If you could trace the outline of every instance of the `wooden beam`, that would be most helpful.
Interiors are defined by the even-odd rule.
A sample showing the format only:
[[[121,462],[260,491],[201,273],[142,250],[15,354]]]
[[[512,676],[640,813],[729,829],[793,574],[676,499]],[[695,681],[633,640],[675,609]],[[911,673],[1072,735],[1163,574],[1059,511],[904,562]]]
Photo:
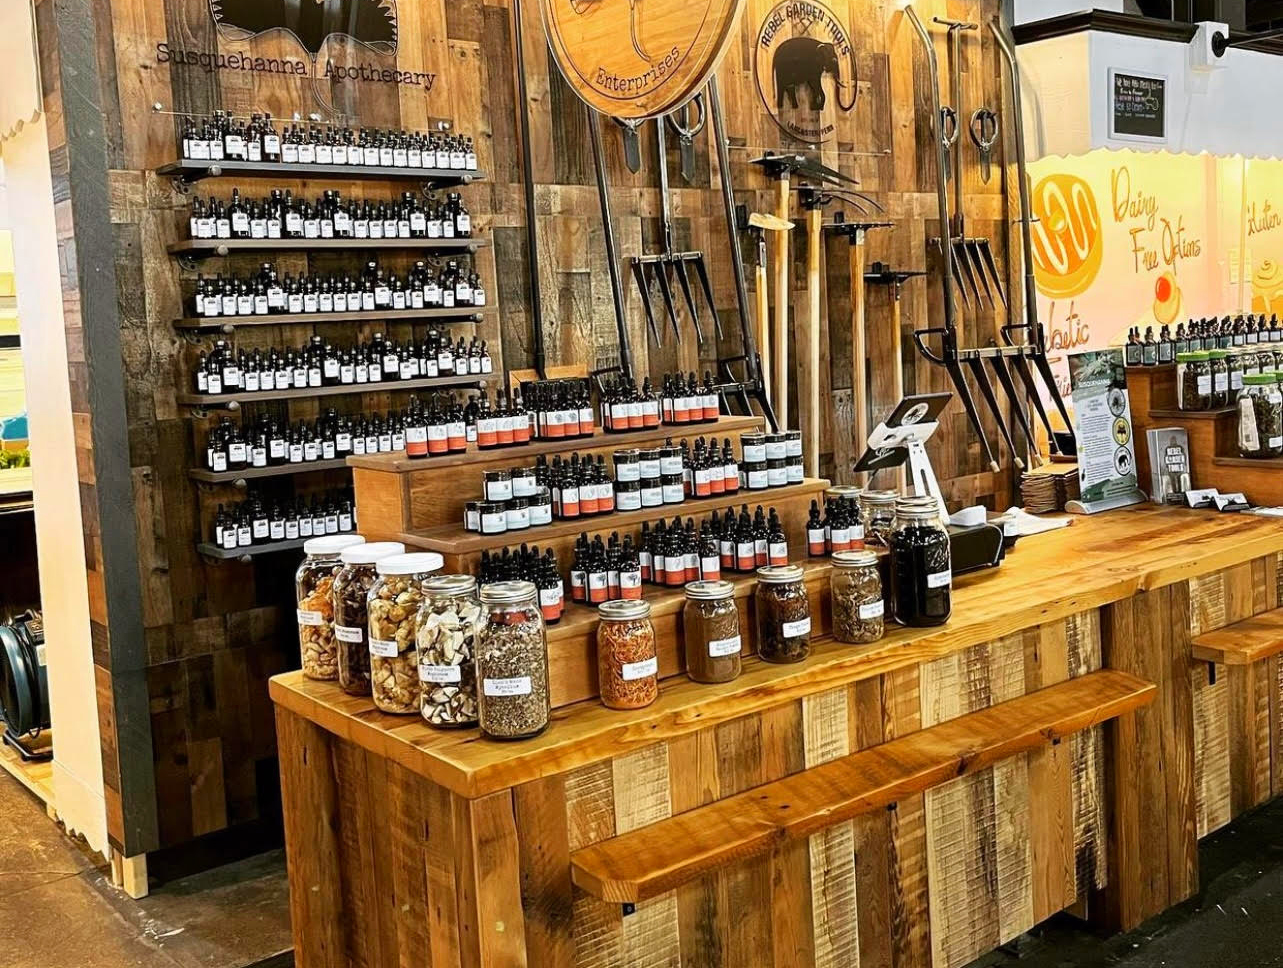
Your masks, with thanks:
[[[1151,702],[1157,691],[1153,684],[1124,673],[1108,669],[1062,683],[812,768],[638,830],[571,853],[572,880],[581,889],[606,901],[635,903],[676,888],[707,872],[765,853],[954,778],[973,773],[1013,755],[1058,742],[1066,736],[1114,718]]]

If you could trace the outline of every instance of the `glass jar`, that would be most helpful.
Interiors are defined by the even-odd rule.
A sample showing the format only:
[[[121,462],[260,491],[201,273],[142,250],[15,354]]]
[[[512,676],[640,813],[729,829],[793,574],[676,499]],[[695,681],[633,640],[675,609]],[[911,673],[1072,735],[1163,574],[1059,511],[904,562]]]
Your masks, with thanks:
[[[422,582],[423,603],[418,613],[416,637],[421,713],[430,725],[443,727],[469,726],[478,722],[475,655],[481,611],[476,578],[466,574],[433,575]]]
[[[644,708],[658,699],[658,669],[655,634],[650,618],[650,604],[643,600],[614,600],[602,604],[598,609],[599,622],[596,633],[599,685],[602,702],[609,708],[623,710]]]
[[[444,559],[437,553],[415,553],[385,557],[376,562],[376,579],[367,597],[367,606],[372,696],[376,707],[384,712],[396,714],[419,713],[420,693],[415,635],[417,614],[422,601],[421,583],[424,578],[441,568]]]
[[[742,451],[742,459],[744,463],[759,463],[764,464],[766,460],[766,436],[763,432],[742,433],[740,440]]]
[[[933,498],[910,497],[897,500],[895,524],[890,541],[892,615],[899,624],[914,627],[926,627],[944,624],[951,614],[951,552],[948,534],[940,518],[939,506]]]
[[[484,472],[484,496],[486,501],[493,502],[505,502],[513,498],[513,489],[511,471],[504,469],[492,469]]]
[[[865,541],[889,547],[891,534],[894,524],[898,492],[890,490],[867,490],[860,493],[859,498],[860,517],[863,523]]]
[[[550,720],[549,663],[544,622],[537,598],[536,584],[526,581],[503,581],[484,585],[480,596],[484,617],[477,645],[476,661],[480,728],[488,736],[498,739],[517,739],[535,736],[546,728]]]
[[[1245,385],[1238,395],[1238,445],[1241,456],[1251,458],[1273,458],[1283,454],[1283,396],[1270,373],[1245,376]]]
[[[832,557],[833,567],[830,580],[834,637],[837,641],[852,644],[866,644],[882,639],[884,632],[884,605],[882,584],[877,554],[869,551],[836,552]]]
[[[780,663],[798,662],[806,658],[810,651],[811,618],[809,600],[803,579],[803,569],[796,565],[758,567],[755,603],[758,655],[765,661]]]
[[[1268,367],[1262,367],[1264,362],[1272,363],[1272,355],[1269,350],[1259,350],[1255,347],[1248,347],[1240,352],[1239,358],[1242,377],[1259,374]]]
[[[1229,354],[1227,350],[1218,349],[1209,351],[1209,366],[1212,382],[1210,401],[1210,409],[1222,409],[1228,406],[1230,402],[1229,385],[1229,371],[1228,360]]]
[[[1205,411],[1211,407],[1212,380],[1208,353],[1201,350],[1177,354],[1176,384],[1178,409],[1185,411]]]
[[[367,604],[368,593],[376,578],[376,563],[383,558],[406,553],[404,545],[398,542],[374,542],[346,548],[341,554],[342,567],[333,581],[334,623],[337,657],[338,680],[342,689],[350,695],[371,696],[369,649],[367,638],[368,621]]]
[[[693,581],[685,586],[686,600],[683,611],[683,632],[687,673],[691,680],[702,683],[718,683],[730,681],[738,677],[742,669],[742,639],[740,629],[739,611],[734,600],[734,587],[730,581]]]
[[[296,610],[303,674],[309,678],[319,680],[336,680],[338,673],[334,628],[333,581],[341,567],[341,553],[345,548],[365,543],[364,536],[345,534],[310,538],[304,545],[304,558],[296,572]]]

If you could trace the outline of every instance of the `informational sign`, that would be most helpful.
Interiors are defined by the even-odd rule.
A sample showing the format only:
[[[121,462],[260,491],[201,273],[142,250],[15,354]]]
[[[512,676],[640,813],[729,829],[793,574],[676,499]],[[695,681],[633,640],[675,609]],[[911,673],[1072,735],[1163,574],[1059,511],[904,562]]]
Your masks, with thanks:
[[[1152,141],[1166,140],[1166,79],[1161,76],[1110,70],[1109,134],[1111,138],[1125,138]]]
[[[1134,437],[1122,350],[1112,349],[1074,354],[1069,361],[1081,499],[1067,504],[1067,510],[1089,513],[1140,503],[1145,499],[1138,486]]]

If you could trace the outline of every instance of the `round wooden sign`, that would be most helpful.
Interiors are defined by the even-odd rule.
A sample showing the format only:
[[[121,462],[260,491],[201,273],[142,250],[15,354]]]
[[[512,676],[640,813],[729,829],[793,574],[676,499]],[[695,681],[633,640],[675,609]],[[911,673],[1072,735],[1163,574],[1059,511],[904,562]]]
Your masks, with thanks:
[[[554,57],[564,77],[580,97],[597,111],[617,118],[638,119],[668,114],[698,93],[716,67],[737,24],[744,0],[540,0],[542,17]]]

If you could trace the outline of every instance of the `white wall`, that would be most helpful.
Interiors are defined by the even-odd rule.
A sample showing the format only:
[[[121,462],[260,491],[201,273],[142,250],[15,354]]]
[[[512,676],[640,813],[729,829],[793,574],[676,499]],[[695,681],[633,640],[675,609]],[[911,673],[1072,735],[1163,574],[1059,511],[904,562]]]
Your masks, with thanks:
[[[107,833],[95,677],[92,656],[74,429],[71,415],[67,357],[46,130],[43,119],[26,125],[2,146],[7,186],[8,220],[13,232],[17,299],[27,385],[36,529],[54,741],[55,810],[69,829],[84,836],[94,850],[107,854]]]

